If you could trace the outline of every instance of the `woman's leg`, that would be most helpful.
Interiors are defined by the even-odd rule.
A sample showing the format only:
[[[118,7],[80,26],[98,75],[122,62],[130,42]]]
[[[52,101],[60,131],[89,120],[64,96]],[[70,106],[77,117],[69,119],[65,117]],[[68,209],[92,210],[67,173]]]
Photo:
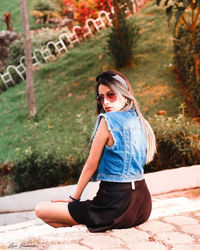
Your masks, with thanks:
[[[37,217],[44,221],[46,223],[54,227],[70,227],[78,224],[71,216],[68,210],[68,203],[66,202],[53,202],[45,201],[47,202],[42,202],[37,205],[35,209],[35,213]]]

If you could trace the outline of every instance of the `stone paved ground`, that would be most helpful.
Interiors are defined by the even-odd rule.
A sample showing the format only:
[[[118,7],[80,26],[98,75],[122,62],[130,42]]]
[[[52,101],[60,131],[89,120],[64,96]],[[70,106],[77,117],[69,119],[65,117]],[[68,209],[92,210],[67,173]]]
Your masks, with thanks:
[[[113,250],[121,249],[128,250],[200,250],[200,210],[198,211],[189,212],[151,219],[147,222],[135,228],[116,230],[109,231],[105,233],[90,233],[85,226],[80,225],[69,228],[64,228],[54,229],[47,225],[43,224],[38,220],[31,221],[24,223],[2,227],[0,231],[0,249],[30,249],[37,250],[41,249],[56,250],[63,250],[67,249],[74,250],[89,250],[87,249],[102,250],[106,249]]]
[[[0,227],[0,250],[13,249],[32,250],[63,250],[67,249],[74,250],[115,250],[119,249],[126,250],[200,250],[200,188],[182,192],[178,192],[157,196],[153,196],[153,209],[150,219],[145,223],[135,228],[108,231],[104,233],[90,233],[85,226],[80,225],[69,228],[61,228],[55,229],[43,223],[38,219],[31,220],[26,222],[8,225]]]

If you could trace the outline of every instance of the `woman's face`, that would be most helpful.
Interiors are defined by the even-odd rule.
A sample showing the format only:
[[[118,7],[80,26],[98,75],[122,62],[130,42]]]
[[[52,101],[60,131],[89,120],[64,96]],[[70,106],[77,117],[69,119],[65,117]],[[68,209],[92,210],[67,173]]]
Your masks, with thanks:
[[[120,111],[125,105],[125,100],[124,100],[117,95],[114,91],[109,88],[109,87],[102,84],[100,84],[98,90],[99,94],[99,98],[98,98],[100,101],[102,106],[105,111],[105,112],[109,112]]]

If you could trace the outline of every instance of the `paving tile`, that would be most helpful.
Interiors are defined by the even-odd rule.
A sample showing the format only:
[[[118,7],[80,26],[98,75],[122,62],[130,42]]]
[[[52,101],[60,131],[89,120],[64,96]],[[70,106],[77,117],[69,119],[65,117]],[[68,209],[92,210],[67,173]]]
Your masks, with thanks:
[[[200,245],[196,244],[182,244],[174,246],[173,246],[171,250],[200,250]]]
[[[43,223],[42,225],[35,225],[27,227],[28,228],[18,227],[15,231],[13,227],[12,230],[5,231],[4,233],[0,233],[1,237],[0,238],[0,243],[9,244],[13,242],[17,242],[21,240],[28,240],[34,238],[41,239],[45,239],[46,235],[48,237],[49,235],[53,236],[54,235],[58,235],[64,233],[69,234],[73,232],[77,233],[83,231],[84,233],[85,229],[86,228],[80,227],[72,227],[58,228],[56,229],[48,225]]]
[[[185,232],[191,234],[193,234],[200,238],[200,224],[196,225],[185,225],[182,227],[180,228]]]
[[[41,238],[42,241],[45,242],[54,242],[59,241],[66,244],[67,243],[77,242],[84,239],[85,238],[90,236],[92,234],[89,232],[76,232],[72,233],[65,232],[61,233],[53,234],[43,235]]]
[[[166,223],[160,222],[162,221],[155,220],[151,220],[139,226],[140,229],[147,231],[151,231],[152,233],[165,232],[170,232],[174,230],[175,228],[175,227]]]
[[[99,234],[92,234],[79,242],[85,246],[91,247],[92,249],[99,250],[105,250],[110,249],[108,250],[115,249],[123,249],[123,245],[122,241],[117,238],[113,238],[108,235],[107,233],[101,234],[97,233]]]
[[[196,215],[196,216],[200,217],[200,211],[199,211],[195,213]]]
[[[110,235],[117,238],[121,239],[123,242],[128,243],[132,243],[140,241],[144,241],[149,239],[149,234],[145,232],[138,230],[134,228],[130,228],[132,229],[126,229],[114,230],[110,233],[108,234]]]
[[[198,220],[195,219],[191,217],[187,216],[169,216],[164,218],[166,222],[175,224],[180,226],[187,225],[191,225],[198,224]]]
[[[4,232],[12,230],[17,230],[23,228],[27,228],[34,225],[40,225],[44,224],[41,220],[37,219],[39,220],[31,220],[26,222],[22,222],[15,224],[8,225],[4,226],[0,226],[0,232]]]
[[[157,234],[156,240],[157,239],[161,240],[168,244],[173,244],[171,245],[177,244],[188,243],[192,244],[194,240],[193,238],[188,235],[183,234],[178,232],[164,232],[166,233],[161,233]]]
[[[81,246],[80,244],[62,244],[58,245],[52,245],[45,249],[50,250],[85,250],[92,249],[85,246]]]
[[[168,248],[163,245],[159,244],[161,243],[153,242],[140,242],[138,243],[132,244],[128,244],[127,246],[129,250],[167,250]]]

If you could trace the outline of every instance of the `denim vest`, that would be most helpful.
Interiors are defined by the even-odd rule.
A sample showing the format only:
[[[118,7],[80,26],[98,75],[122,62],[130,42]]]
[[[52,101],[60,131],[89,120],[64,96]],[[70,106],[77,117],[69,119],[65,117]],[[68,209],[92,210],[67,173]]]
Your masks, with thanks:
[[[144,179],[143,173],[143,169],[146,159],[146,141],[144,131],[140,119],[135,111],[132,109],[127,111],[110,112],[98,115],[96,126],[94,131],[94,135],[98,128],[101,118],[104,117],[107,124],[109,130],[114,140],[114,144],[110,147],[105,145],[99,164],[98,169],[94,175],[92,179],[93,181],[98,180],[102,181],[121,182],[131,182],[138,181]]]

